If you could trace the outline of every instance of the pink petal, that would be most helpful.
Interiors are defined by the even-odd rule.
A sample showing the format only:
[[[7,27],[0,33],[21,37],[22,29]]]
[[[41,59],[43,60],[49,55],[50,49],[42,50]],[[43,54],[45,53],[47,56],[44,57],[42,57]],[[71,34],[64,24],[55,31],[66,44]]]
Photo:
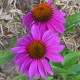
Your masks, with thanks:
[[[29,71],[29,78],[32,79],[34,78],[32,77],[34,77],[37,65],[37,60],[33,60],[30,66]]]
[[[25,41],[29,42],[33,40],[30,36],[26,36],[26,34],[23,38],[25,39]]]
[[[26,50],[27,49],[23,46],[21,47],[14,47],[10,49],[10,52],[16,53],[25,52]]]
[[[13,47],[22,47],[24,45],[20,44],[17,44]]]
[[[39,59],[38,62],[38,67],[40,75],[44,78],[47,79],[47,76],[44,68],[43,65]]]
[[[55,62],[63,62],[64,58],[59,54],[47,52],[46,57],[52,61]]]
[[[46,23],[45,24],[41,24],[40,27],[40,31],[42,35],[43,35],[46,30],[47,30]]]
[[[52,18],[52,22],[50,23],[52,23],[54,28],[59,32],[62,34],[63,34],[65,30],[65,26],[64,28],[63,24],[60,23],[53,19]]]
[[[54,14],[58,16],[66,16],[66,13],[62,11],[54,10]]]
[[[40,78],[40,74],[38,69],[38,65],[36,68],[36,71],[35,76],[38,78]],[[38,64],[38,63],[37,62],[37,64]]]
[[[24,16],[22,20],[23,20],[22,25],[22,26],[26,26],[26,25],[31,23],[33,21],[33,17],[32,12],[30,12]]]
[[[52,27],[52,23],[51,25],[49,21],[47,23],[48,30],[49,29],[53,31],[53,33],[57,33],[56,29]]]
[[[22,65],[20,71],[21,74],[25,73],[28,69],[29,71],[29,67],[32,60],[28,57]],[[28,73],[28,72],[27,71],[27,73]]]
[[[62,23],[66,23],[66,19],[65,18],[61,16],[56,16],[56,14],[53,18],[58,21]]]
[[[42,39],[43,42],[46,42],[55,34],[51,31],[53,30],[49,30],[47,31],[43,34]]]
[[[22,57],[16,61],[15,62],[17,66],[20,66],[24,63],[28,56],[24,56]]]
[[[48,3],[48,4],[52,5],[53,1],[54,0],[49,0]]]
[[[28,53],[23,52],[25,53],[17,53],[14,58],[14,62],[15,61],[26,55]]]
[[[54,52],[57,53],[63,50],[65,47],[64,45],[52,45],[54,46],[47,47],[47,51],[53,52],[54,54]]]
[[[60,38],[55,36],[56,37],[53,37],[49,40],[46,42],[46,45],[47,47],[60,44],[61,40]]]
[[[18,43],[23,45],[26,46],[28,45],[28,43],[25,39],[21,38],[18,38],[17,41]]]
[[[37,40],[41,38],[41,34],[38,27],[39,26],[33,25],[31,29],[31,33],[34,39],[38,39]]]
[[[53,71],[50,65],[47,60],[43,58],[42,60],[43,64],[44,67],[46,71],[52,75],[53,75]]]

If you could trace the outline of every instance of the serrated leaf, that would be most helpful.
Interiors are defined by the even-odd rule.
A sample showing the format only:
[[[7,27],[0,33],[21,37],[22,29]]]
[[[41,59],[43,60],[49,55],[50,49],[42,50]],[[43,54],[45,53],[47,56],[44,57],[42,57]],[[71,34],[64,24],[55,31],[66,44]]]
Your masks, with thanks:
[[[76,62],[80,56],[80,52],[74,52],[70,53],[64,56],[64,62],[62,62],[62,64],[63,66],[68,68],[73,66]]]
[[[77,13],[72,15],[66,18],[66,22],[65,27],[68,28],[71,26],[80,22],[80,12]]]

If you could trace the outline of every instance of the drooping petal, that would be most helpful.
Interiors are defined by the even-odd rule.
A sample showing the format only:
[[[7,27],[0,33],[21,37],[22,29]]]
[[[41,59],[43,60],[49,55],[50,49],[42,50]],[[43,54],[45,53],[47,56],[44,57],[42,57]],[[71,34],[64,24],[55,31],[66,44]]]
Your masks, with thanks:
[[[26,25],[31,23],[33,20],[33,18],[32,11],[30,12],[24,16],[22,20],[23,20],[22,25],[22,26],[26,26]]]
[[[46,55],[47,58],[54,62],[63,62],[64,58],[59,54],[55,53],[47,52]]]
[[[52,54],[52,52],[55,53],[53,52],[57,53],[63,50],[65,47],[64,45],[55,45],[47,47],[47,51],[49,52],[49,50]]]
[[[25,41],[29,42],[33,40],[32,37],[24,35],[26,36],[22,37],[26,40]]]
[[[19,59],[27,54],[26,52],[22,53],[17,53],[14,58],[14,62],[15,61]]]
[[[21,47],[14,47],[10,49],[10,52],[16,53],[25,52],[26,50],[27,49],[23,46]]]
[[[45,32],[42,37],[42,41],[45,42],[49,40],[53,35],[53,32],[50,30],[49,30]]]
[[[28,45],[28,42],[23,38],[18,38],[17,41],[18,43],[23,45],[26,46]]]
[[[59,37],[55,36],[56,37],[53,37],[46,42],[46,45],[47,47],[60,44],[61,40]]]
[[[43,78],[47,79],[47,76],[45,70],[41,61],[39,59],[38,62],[38,67],[40,74]]]
[[[37,65],[37,60],[33,60],[30,66],[29,71],[29,78],[32,79],[34,78],[32,77],[34,77]]]
[[[53,28],[55,28],[59,33],[63,34],[65,30],[65,28],[62,23],[58,23],[56,20],[52,19],[51,22],[53,25],[52,24]]]
[[[33,25],[31,29],[31,33],[34,39],[40,40],[39,39],[41,38],[41,34],[38,27],[39,26]]]
[[[58,33],[56,29],[52,27],[52,23],[51,25],[49,21],[47,23],[48,30],[49,29],[53,31],[53,33]]]
[[[49,63],[46,59],[43,58],[42,60],[43,64],[44,67],[47,72],[52,75],[54,74],[52,69]]]
[[[56,14],[53,18],[58,21],[62,23],[66,23],[66,19],[65,18],[61,16],[56,16]]]
[[[32,60],[28,57],[22,65],[20,71],[21,74],[24,74],[28,69],[29,71],[29,67]],[[27,73],[28,73],[28,72],[27,71]]]
[[[19,66],[20,66],[24,63],[28,56],[24,56],[19,59],[15,61],[16,65]]]
[[[40,78],[41,75],[40,75],[38,67],[38,62],[37,60],[37,64],[35,76],[38,78]]]
[[[62,11],[54,10],[54,14],[58,16],[66,16],[66,13]]]

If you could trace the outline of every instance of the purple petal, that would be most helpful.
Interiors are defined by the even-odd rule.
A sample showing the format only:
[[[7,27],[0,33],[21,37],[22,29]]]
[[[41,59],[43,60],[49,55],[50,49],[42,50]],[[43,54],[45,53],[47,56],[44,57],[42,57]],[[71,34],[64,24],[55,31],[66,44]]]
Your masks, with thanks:
[[[44,78],[47,79],[47,76],[44,68],[43,65],[39,59],[38,62],[38,67],[40,75]]]
[[[40,78],[40,74],[38,68],[38,66],[37,64],[35,76],[38,78]],[[38,64],[38,60],[37,63]]]
[[[17,53],[14,58],[14,62],[15,61],[19,59],[27,54],[26,52],[22,53]]]
[[[13,47],[22,47],[24,45],[18,44],[17,44]]]
[[[52,75],[53,75],[53,71],[50,65],[47,60],[43,58],[42,60],[43,64],[44,67],[46,71]]]
[[[55,37],[53,37],[46,42],[46,45],[47,47],[60,44],[61,40],[59,37],[53,36]]]
[[[18,43],[23,45],[26,46],[28,45],[28,43],[25,39],[21,38],[18,38],[17,41]]]
[[[34,77],[37,65],[37,60],[33,60],[30,66],[29,71],[29,78],[32,79],[34,78],[32,77]]]
[[[22,57],[16,61],[15,62],[17,66],[20,66],[24,63],[28,56],[24,56]]]
[[[25,61],[22,65],[20,71],[21,74],[25,73],[28,69],[29,71],[29,67],[32,60],[28,57],[28,59],[27,57]],[[28,72],[27,71],[27,73],[28,73]]]
[[[55,62],[63,62],[64,58],[59,54],[47,52],[46,57],[52,61]]]
[[[31,23],[33,21],[33,17],[32,12],[27,13],[25,16],[24,16],[22,20],[23,20],[22,25],[22,26],[26,26],[26,25]]]
[[[52,5],[53,1],[54,0],[49,0],[48,3],[48,4]]]
[[[53,26],[56,30],[62,34],[64,33],[65,29],[65,28],[62,23],[57,22],[56,20],[52,19],[52,22],[50,22],[54,25]]]
[[[57,53],[63,50],[65,47],[64,45],[52,45],[54,46],[47,47],[47,51],[53,52]]]
[[[25,52],[26,50],[27,49],[23,46],[21,47],[14,47],[10,49],[10,52],[17,53]]]
[[[66,23],[66,19],[65,18],[61,16],[56,16],[56,14],[53,18],[58,21],[62,23]]]
[[[45,24],[41,24],[40,27],[40,31],[42,35],[44,34],[47,29],[46,24],[45,22]]]
[[[30,36],[26,36],[26,34],[23,38],[25,39],[25,41],[29,42],[33,40]]]
[[[47,23],[48,30],[49,29],[53,31],[53,33],[57,33],[57,30],[56,29],[52,27],[52,23],[51,25],[49,21]]]
[[[49,30],[47,31],[43,34],[42,39],[43,42],[47,42],[53,35],[54,37],[54,32],[53,34],[52,30]],[[57,37],[57,34],[56,35]]]
[[[38,39],[37,40],[41,38],[41,36],[38,26],[34,25],[33,25],[31,29],[31,33],[34,39]]]
[[[66,13],[62,11],[60,11],[54,10],[54,14],[58,16],[66,16]]]

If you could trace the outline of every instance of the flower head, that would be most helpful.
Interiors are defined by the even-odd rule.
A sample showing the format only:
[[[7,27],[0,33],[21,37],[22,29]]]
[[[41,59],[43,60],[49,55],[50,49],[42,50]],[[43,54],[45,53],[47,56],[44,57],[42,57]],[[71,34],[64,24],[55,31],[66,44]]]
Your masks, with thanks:
[[[58,32],[62,34],[64,33],[65,29],[63,24],[67,22],[66,21],[64,17],[66,14],[64,12],[56,10],[56,9],[52,4],[52,0],[50,0],[46,3],[42,3],[38,4],[34,7],[32,11],[31,11],[23,17],[23,21],[22,25],[25,26],[28,24],[29,25],[35,24],[39,27],[43,34],[46,30],[51,29],[55,32]]]
[[[18,44],[13,47],[10,51],[11,52],[17,53],[14,58],[14,60],[17,66],[20,66],[20,70],[21,74],[24,74],[25,73],[28,78],[29,76],[30,80],[32,80],[35,75],[38,78],[42,77],[46,79],[47,79],[47,72],[52,75],[54,74],[54,73],[47,59],[45,58],[47,58],[52,61],[57,62],[61,62],[65,59],[58,53],[64,49],[64,45],[60,45],[60,38],[59,38],[57,33],[53,33],[52,30],[49,30],[47,31],[42,35],[40,31],[36,25],[33,25],[31,29],[31,33],[30,36],[25,36],[22,38],[20,38],[16,41],[18,41]]]

